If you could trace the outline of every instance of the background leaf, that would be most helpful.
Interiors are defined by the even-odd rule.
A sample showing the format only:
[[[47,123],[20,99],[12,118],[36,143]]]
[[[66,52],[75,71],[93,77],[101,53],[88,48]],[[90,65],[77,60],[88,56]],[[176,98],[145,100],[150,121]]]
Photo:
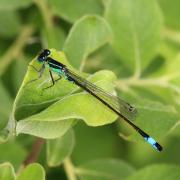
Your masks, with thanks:
[[[115,123],[114,123],[110,125],[100,126],[94,127],[88,126],[84,123],[83,122],[79,122],[74,128],[76,136],[76,142],[74,150],[73,149],[72,159],[77,165],[81,165],[93,160],[100,159],[107,159],[111,157],[112,158],[117,159],[120,157],[124,157],[126,153],[124,150],[124,143],[122,139],[122,142],[118,135],[118,130],[115,125]]]
[[[162,136],[172,128],[174,127],[174,126],[178,121],[180,117],[180,115],[173,106],[164,105],[160,103],[151,101],[144,100],[137,103],[137,106],[139,114],[137,118],[137,123],[145,130],[151,134],[158,137]],[[157,125],[157,121],[159,125],[158,127]]]
[[[105,12],[105,16],[111,27],[114,35],[114,40],[112,45],[119,55],[124,64],[132,71],[135,69],[138,74],[144,69],[148,66],[155,54],[160,40],[160,33],[162,25],[161,17],[160,12],[157,6],[156,1],[147,1],[141,0],[137,1],[131,0],[124,1],[114,0],[109,1],[109,2]],[[143,13],[143,18],[141,17]]]
[[[88,15],[90,16],[85,16],[76,22],[73,26],[65,42],[64,47],[64,51],[66,54],[68,59],[72,64],[74,67],[79,68],[79,67],[82,69],[85,62],[84,62],[89,54],[93,52],[100,47],[111,40],[111,32],[110,28],[107,23],[104,19],[98,16],[92,16]]]
[[[0,179],[3,180],[15,180],[15,173],[13,168],[11,164],[9,163],[2,163],[4,164],[0,164]]]
[[[2,97],[1,96],[0,102],[1,106],[0,104],[0,131],[1,129],[0,134],[0,143],[2,143],[6,141],[8,137],[8,133],[7,129],[5,129],[8,123],[9,118],[12,106],[12,98],[7,90],[4,86],[2,82],[0,80],[0,93]]]
[[[57,166],[61,164],[65,159],[66,158],[70,156],[73,150],[75,143],[75,137],[73,130],[69,130],[68,132],[61,137],[53,140],[48,140],[47,145],[47,162],[49,166]]]
[[[28,165],[20,174],[17,179],[18,180],[27,180],[25,179],[32,180],[36,179],[41,180],[45,180],[45,172],[42,166],[41,165],[37,163],[33,163],[33,164]]]
[[[15,169],[17,169],[21,164],[25,157],[27,153],[24,147],[20,144],[16,142],[11,140],[11,141],[6,142],[2,144],[0,144],[0,155],[1,153],[0,163],[7,162],[7,161],[12,163]],[[17,155],[18,153],[18,157]]]
[[[162,179],[167,180],[179,179],[180,175],[179,166],[171,165],[167,165],[164,164],[160,165],[155,165],[147,167],[135,173],[131,176],[126,179],[131,180],[151,180],[153,175],[153,179],[156,180]]]
[[[177,18],[178,17],[180,16],[179,7],[180,9],[180,2],[177,0],[173,1],[175,2],[173,3],[172,4],[170,0],[158,0],[159,3],[165,17],[165,22],[167,26],[178,30],[180,29],[180,25]]]
[[[1,81],[0,83],[0,91],[1,97],[0,104],[1,102],[0,111],[0,128],[1,130],[4,129],[7,123],[9,118],[9,114],[11,110],[12,107],[11,106],[12,100],[9,93],[7,91],[3,85]]]
[[[0,3],[0,9],[4,9],[2,10],[6,9],[10,10],[9,9],[13,10],[12,9],[24,8],[29,6],[32,2],[32,0],[23,0],[25,1],[17,0],[13,0],[15,1],[7,0],[9,1],[5,0],[1,0]]]
[[[20,29],[21,24],[20,20],[19,15],[17,12],[9,10],[0,10],[0,25],[1,23],[0,30],[0,34],[1,38],[2,36],[6,37],[11,38],[18,34],[18,33]],[[0,6],[1,8],[1,4]]]
[[[84,15],[89,14],[102,14],[103,10],[103,8],[102,4],[100,0],[87,0],[84,4],[84,1],[82,0],[75,0],[77,1],[69,0],[51,0],[49,2],[52,7],[52,11],[57,15],[61,17],[71,23],[75,21]]]
[[[134,172],[133,168],[124,162],[113,159],[102,159],[100,160],[95,160],[91,162],[85,164],[77,168],[76,171],[81,180],[92,180],[90,179],[97,180],[114,180],[119,179],[119,180],[127,178],[130,175]]]

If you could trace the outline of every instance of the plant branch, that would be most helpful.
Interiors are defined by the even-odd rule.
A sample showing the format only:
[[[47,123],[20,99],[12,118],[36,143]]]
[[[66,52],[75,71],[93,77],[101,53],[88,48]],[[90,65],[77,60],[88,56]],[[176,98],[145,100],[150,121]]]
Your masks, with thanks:
[[[36,162],[36,160],[37,160],[40,153],[42,147],[45,142],[45,140],[41,138],[36,138],[36,140],[33,145],[32,148],[32,149],[26,159],[24,160],[23,165],[24,167],[31,163]]]
[[[179,44],[180,42],[180,32],[179,31],[175,31],[171,29],[166,28],[164,31],[164,36],[169,39]]]
[[[9,65],[14,60],[19,57],[19,56],[22,51],[22,50],[26,44],[28,39],[32,34],[34,32],[34,28],[31,26],[26,26],[24,27],[23,27],[19,35],[15,41],[7,51],[1,58],[0,67],[0,76],[5,72]]]
[[[53,15],[48,5],[48,1],[46,0],[34,0],[35,3],[39,9],[41,13],[42,17],[44,21],[45,26],[45,30],[47,38],[47,44],[45,44],[46,47],[51,46],[53,47],[54,45],[55,36],[54,29],[53,19]]]
[[[134,54],[135,52],[135,71],[133,77],[134,78],[140,78],[141,74],[141,61],[139,46],[138,41],[136,36],[134,37],[135,41],[134,39],[135,45],[135,49],[134,47],[135,51]]]
[[[73,165],[70,159],[68,157],[64,162],[64,168],[66,172],[68,179],[69,180],[76,180],[77,179],[75,174],[75,170]]]
[[[178,93],[180,93],[180,87],[177,86],[169,82],[172,78],[173,77],[169,78],[165,76],[161,76],[163,77],[155,78],[139,79],[133,78],[118,80],[117,83],[117,87],[121,88],[122,89],[128,88],[130,86],[136,86],[143,87],[152,86],[156,86],[165,88],[169,88],[173,90]]]

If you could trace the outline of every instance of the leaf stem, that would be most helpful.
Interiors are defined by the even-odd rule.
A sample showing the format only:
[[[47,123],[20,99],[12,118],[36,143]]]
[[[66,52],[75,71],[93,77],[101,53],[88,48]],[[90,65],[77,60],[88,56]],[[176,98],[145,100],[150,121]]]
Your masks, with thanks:
[[[165,76],[161,76],[163,77],[156,78],[142,79],[134,78],[134,77],[127,79],[118,80],[117,83],[117,87],[122,88],[120,89],[124,88],[124,89],[129,87],[130,86],[138,86],[142,87],[149,86],[157,86],[165,88],[169,88],[173,90],[178,93],[180,93],[180,87],[177,86],[170,83],[169,80],[173,78],[169,78]]]
[[[19,175],[24,168],[31,163],[35,162],[36,161],[38,157],[42,147],[45,141],[44,139],[40,138],[36,138],[36,139],[32,147],[32,149],[29,154],[20,167],[17,172],[17,175]]]
[[[55,35],[54,30],[53,19],[53,15],[48,5],[48,4],[47,0],[34,0],[35,3],[39,9],[42,15],[45,25],[45,30],[47,37],[47,41],[45,45],[43,46],[48,47],[48,46],[53,47],[54,45]]]
[[[1,77],[4,72],[5,72],[9,65],[12,61],[19,57],[19,56],[22,51],[22,50],[26,44],[28,39],[32,34],[34,32],[34,28],[31,26],[24,26],[21,31],[18,37],[15,41],[7,51],[1,58],[0,67],[0,75]]]
[[[68,179],[69,180],[76,180],[77,179],[75,174],[75,170],[73,165],[70,159],[68,157],[64,162],[64,168],[66,172]]]
[[[175,31],[171,29],[167,28],[164,30],[164,36],[169,39],[179,44],[180,44],[180,32],[179,31]]]
[[[41,138],[36,138],[36,139],[32,147],[32,149],[26,159],[24,160],[23,165],[24,167],[31,163],[35,162],[37,159],[40,153],[42,147],[45,142],[45,140]]]
[[[135,71],[133,77],[134,78],[140,78],[141,74],[141,54],[139,44],[138,37],[135,26],[134,21],[131,21],[130,24],[131,29],[132,33],[133,43],[134,47],[134,51],[135,67]]]
[[[134,49],[135,53],[134,51],[135,57],[135,71],[133,77],[134,78],[140,78],[141,74],[141,58],[139,45],[136,34],[134,32],[134,44],[135,48],[134,46],[135,51]]]

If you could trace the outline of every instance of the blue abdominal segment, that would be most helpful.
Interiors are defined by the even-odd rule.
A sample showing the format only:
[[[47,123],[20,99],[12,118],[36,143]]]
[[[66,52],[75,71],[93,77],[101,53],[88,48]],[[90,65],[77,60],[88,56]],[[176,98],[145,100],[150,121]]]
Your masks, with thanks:
[[[150,136],[149,137],[145,137],[143,138],[157,150],[160,151],[162,151],[162,147],[151,137]]]
[[[146,141],[150,144],[151,144],[152,147],[159,151],[162,151],[163,149],[161,145],[157,142],[150,136],[142,130],[136,126],[134,126],[139,134],[143,137],[145,141]]]

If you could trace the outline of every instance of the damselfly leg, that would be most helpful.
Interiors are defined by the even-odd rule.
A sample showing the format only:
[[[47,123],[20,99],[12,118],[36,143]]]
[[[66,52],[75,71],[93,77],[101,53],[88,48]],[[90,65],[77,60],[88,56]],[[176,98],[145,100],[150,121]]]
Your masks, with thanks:
[[[49,68],[49,72],[51,79],[52,83],[53,84],[45,88],[42,89],[45,90],[46,90],[54,86],[56,82],[60,80],[62,78],[59,74],[59,78],[58,79],[54,79],[53,75],[51,70]]]
[[[28,65],[31,67],[37,72],[39,73],[39,76],[36,78],[29,81],[25,84],[25,87],[30,84],[40,79],[42,76],[44,72],[45,68],[45,64],[43,64],[41,68],[39,70],[35,67],[32,65]]]

